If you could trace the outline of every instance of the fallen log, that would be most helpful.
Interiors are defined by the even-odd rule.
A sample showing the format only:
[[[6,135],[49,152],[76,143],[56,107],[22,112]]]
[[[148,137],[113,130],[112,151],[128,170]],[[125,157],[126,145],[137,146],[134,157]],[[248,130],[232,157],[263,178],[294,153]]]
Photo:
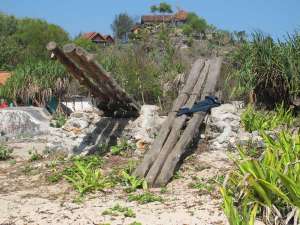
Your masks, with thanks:
[[[183,89],[179,94],[178,98],[174,101],[171,112],[168,115],[167,119],[162,125],[162,127],[152,145],[150,150],[146,153],[142,162],[138,166],[134,172],[133,175],[140,177],[145,177],[147,174],[150,168],[158,156],[170,132],[173,125],[173,122],[176,117],[176,113],[180,107],[184,106],[189,97],[189,95],[192,91],[201,72],[204,67],[204,60],[198,59],[193,65],[190,73],[186,82],[186,84]]]

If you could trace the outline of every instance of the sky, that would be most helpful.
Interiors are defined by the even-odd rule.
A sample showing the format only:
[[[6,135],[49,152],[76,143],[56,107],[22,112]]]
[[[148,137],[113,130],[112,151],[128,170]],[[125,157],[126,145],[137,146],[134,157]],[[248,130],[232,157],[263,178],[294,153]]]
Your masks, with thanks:
[[[151,0],[153,1],[139,0],[91,0],[0,0],[0,12],[2,12],[20,17],[25,17],[40,18],[63,27],[73,37],[80,32],[85,32],[96,31],[105,34],[112,34],[110,26],[114,19],[116,14],[126,12],[131,16],[137,19],[142,15],[151,13],[149,9],[151,5],[157,4],[162,1]],[[300,0],[180,0],[164,0],[173,6],[174,10],[178,8],[194,12],[206,19],[208,23],[212,24],[221,29],[232,31],[246,30],[248,32],[259,30],[271,35],[275,38],[281,38],[288,33],[300,28]]]

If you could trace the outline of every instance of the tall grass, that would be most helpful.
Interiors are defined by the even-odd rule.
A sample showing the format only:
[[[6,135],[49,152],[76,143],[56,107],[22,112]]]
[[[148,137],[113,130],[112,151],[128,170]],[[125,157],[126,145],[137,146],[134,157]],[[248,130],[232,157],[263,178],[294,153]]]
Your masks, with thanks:
[[[29,62],[20,65],[13,71],[11,76],[5,85],[0,87],[0,96],[3,97],[20,102],[22,104],[27,104],[31,103],[37,105],[45,105],[51,96],[61,96],[66,89],[68,82],[67,75],[64,69],[58,62],[48,61],[39,61],[37,62]]]
[[[252,158],[247,155],[247,149],[243,148],[238,149],[240,158],[235,160],[236,168],[229,176],[227,181],[221,190],[224,200],[224,209],[231,225],[242,224],[254,224],[249,222],[249,218],[258,217],[264,221],[266,225],[276,224],[281,225],[296,224],[300,224],[300,133],[294,135],[287,131],[283,131],[274,138],[262,132],[263,141],[266,145],[263,155],[258,158]]]
[[[236,86],[233,91],[233,95],[241,96],[253,90],[257,97],[257,101],[273,107],[278,103],[284,102],[284,103],[289,104],[292,98],[300,94],[300,33],[295,33],[288,36],[285,41],[275,41],[269,36],[267,36],[259,32],[252,34],[252,41],[244,43],[236,52],[232,57],[232,62],[235,66],[235,69],[229,77],[229,80],[235,80]]]

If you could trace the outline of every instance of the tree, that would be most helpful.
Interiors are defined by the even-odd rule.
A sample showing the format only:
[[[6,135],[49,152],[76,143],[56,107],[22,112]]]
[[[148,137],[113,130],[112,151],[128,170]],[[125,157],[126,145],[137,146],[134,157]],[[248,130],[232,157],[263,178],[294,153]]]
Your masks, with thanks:
[[[198,16],[197,14],[193,13],[189,13],[188,15],[186,24],[183,27],[183,31],[186,35],[190,35],[193,33],[200,33],[204,35],[206,30],[209,26],[206,21],[206,20]]]
[[[150,9],[152,13],[159,12],[164,14],[165,13],[172,13],[173,11],[171,5],[167,3],[163,2],[162,2],[158,5],[152,5],[150,8]]]
[[[115,38],[122,40],[126,39],[127,37],[128,32],[130,31],[134,24],[134,20],[126,13],[121,13],[117,15],[116,15],[114,20],[112,24],[111,25],[114,35]]]

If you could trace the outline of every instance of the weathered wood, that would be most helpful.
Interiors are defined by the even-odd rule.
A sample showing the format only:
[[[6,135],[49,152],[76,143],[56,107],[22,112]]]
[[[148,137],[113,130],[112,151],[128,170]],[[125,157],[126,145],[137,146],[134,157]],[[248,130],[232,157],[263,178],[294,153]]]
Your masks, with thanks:
[[[166,185],[167,183],[172,177],[178,164],[182,157],[189,149],[191,144],[195,138],[199,137],[199,133],[200,127],[206,115],[206,112],[199,112],[194,114],[191,120],[189,121],[187,126],[176,145],[172,151],[168,156],[160,172],[160,173],[155,181],[155,185],[158,186]],[[218,58],[210,61],[211,67],[210,72],[203,91],[202,94],[202,99],[207,95],[214,94],[217,81],[220,75],[222,58]]]
[[[146,177],[146,181],[151,185],[155,184],[155,180],[159,174],[162,167],[168,155],[172,150],[176,144],[182,132],[182,128],[183,128],[185,124],[187,119],[187,115],[183,115],[179,117],[176,117],[173,123],[174,124],[170,133],[167,139],[154,163],[150,169]],[[206,62],[204,68],[203,68],[197,81],[190,96],[188,102],[187,100],[186,107],[187,107],[191,108],[194,104],[200,95],[208,73],[210,64]]]
[[[107,100],[108,100],[106,96],[100,94],[98,88],[94,86],[94,84],[87,79],[82,71],[68,58],[66,56],[63,52],[58,46],[55,42],[49,42],[47,46],[47,50],[54,54],[57,59],[66,67],[67,71],[73,75],[79,82],[82,85],[88,87],[91,92],[92,96],[99,98],[102,101],[107,102]]]
[[[102,67],[95,59],[94,55],[88,53],[84,51],[81,51],[78,47],[77,54],[84,58],[89,64],[90,69],[102,77],[103,80],[107,82],[105,85],[109,85],[116,93],[119,97],[121,102],[122,102],[133,111],[139,112],[140,108],[140,105],[131,97],[125,92],[125,90],[118,85],[108,72],[105,71]]]
[[[192,91],[199,77],[200,73],[204,67],[204,62],[202,59],[198,59],[193,65],[190,73],[186,82],[186,84],[183,89],[179,94],[179,96],[174,102],[172,107],[172,111],[168,115],[167,120],[163,123],[158,135],[151,147],[151,148],[145,155],[143,160],[136,169],[133,174],[139,177],[145,177],[147,174],[150,168],[156,159],[169,134],[171,129],[173,125],[173,122],[176,117],[176,111],[185,104],[189,97],[189,95]]]
[[[85,78],[86,76],[88,80],[90,76],[91,77],[95,79],[95,75],[94,75],[93,71],[90,71],[87,65],[87,62],[86,62],[76,54],[76,45],[74,44],[66,44],[65,46],[64,44],[62,51],[63,49],[64,54],[75,64],[85,73]],[[92,82],[98,87],[101,94],[102,95],[106,96],[109,99],[111,99],[112,93],[105,89],[101,84],[101,80],[96,79],[96,83],[95,80],[90,81]]]

